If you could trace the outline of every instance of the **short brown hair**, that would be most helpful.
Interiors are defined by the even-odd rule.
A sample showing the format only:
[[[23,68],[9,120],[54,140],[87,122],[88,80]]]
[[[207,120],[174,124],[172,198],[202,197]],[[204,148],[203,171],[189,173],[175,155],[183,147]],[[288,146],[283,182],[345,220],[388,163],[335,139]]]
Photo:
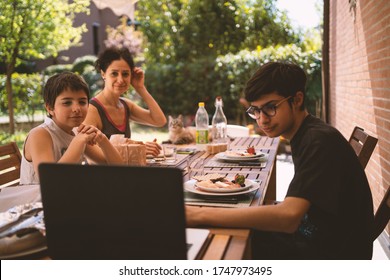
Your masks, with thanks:
[[[80,76],[71,72],[61,72],[63,73],[56,74],[50,77],[47,81],[44,88],[43,92],[44,104],[50,108],[54,108],[54,106],[56,99],[60,94],[66,90],[77,91],[81,90],[85,92],[88,100],[89,100],[90,91],[88,86],[84,79]],[[48,117],[52,117],[49,115],[48,113]]]
[[[305,73],[301,67],[291,62],[268,62],[260,67],[248,81],[244,90],[246,100],[250,102],[258,100],[261,96],[275,92],[282,96],[287,97],[292,96],[293,98],[298,91],[302,92],[305,97],[305,90],[307,78]],[[303,102],[301,110],[305,107]]]

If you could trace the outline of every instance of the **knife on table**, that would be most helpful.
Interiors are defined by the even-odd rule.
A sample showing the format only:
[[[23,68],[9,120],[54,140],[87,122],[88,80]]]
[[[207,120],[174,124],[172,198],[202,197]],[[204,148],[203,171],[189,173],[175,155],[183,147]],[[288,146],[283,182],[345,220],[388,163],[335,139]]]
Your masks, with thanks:
[[[239,162],[239,166],[261,166],[262,164],[263,163],[258,161],[254,162],[244,161],[246,162]]]

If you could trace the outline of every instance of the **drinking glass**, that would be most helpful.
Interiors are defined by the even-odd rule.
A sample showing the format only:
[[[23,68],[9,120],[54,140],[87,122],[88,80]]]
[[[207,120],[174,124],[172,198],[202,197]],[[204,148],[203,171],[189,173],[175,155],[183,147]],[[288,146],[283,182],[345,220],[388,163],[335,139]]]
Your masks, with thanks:
[[[166,163],[167,162],[172,162],[172,163],[176,162],[177,149],[176,146],[172,145],[163,145],[163,151]]]

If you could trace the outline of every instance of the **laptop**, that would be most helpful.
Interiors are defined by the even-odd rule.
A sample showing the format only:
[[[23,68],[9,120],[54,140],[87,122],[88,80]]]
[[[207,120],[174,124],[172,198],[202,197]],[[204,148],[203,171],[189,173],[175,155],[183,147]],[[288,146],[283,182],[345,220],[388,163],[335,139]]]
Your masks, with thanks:
[[[174,168],[96,165],[61,164],[55,163],[44,163],[39,166],[40,183],[49,256],[54,259],[136,259],[140,260],[155,259],[195,259],[208,237],[209,231],[201,229],[187,229],[188,241],[186,236],[183,189],[183,178],[181,169]]]

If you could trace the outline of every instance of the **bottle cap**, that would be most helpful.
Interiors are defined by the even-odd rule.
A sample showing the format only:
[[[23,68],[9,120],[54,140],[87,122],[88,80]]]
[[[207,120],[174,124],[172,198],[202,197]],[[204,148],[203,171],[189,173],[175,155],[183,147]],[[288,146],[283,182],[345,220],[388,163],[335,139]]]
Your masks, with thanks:
[[[219,96],[217,96],[215,100],[215,106],[219,105],[223,106],[222,98]]]
[[[199,102],[198,105],[200,107],[204,107],[204,102]]]

